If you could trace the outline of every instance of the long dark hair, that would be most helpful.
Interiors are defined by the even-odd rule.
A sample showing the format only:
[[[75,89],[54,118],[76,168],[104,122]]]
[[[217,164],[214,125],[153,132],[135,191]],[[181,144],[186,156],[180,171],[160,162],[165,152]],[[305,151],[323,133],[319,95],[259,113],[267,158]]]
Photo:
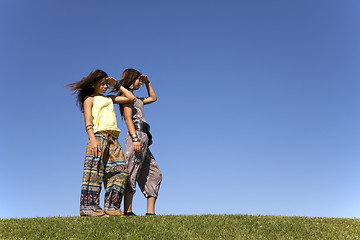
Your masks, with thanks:
[[[141,75],[142,74],[138,71],[134,69],[129,68],[123,71],[120,83],[123,87],[129,90],[133,90],[130,88],[132,84],[133,85],[137,78],[139,78]],[[123,104],[119,104],[120,112],[123,120],[124,114],[124,109]],[[121,91],[118,95],[122,95]]]
[[[84,109],[83,104],[86,97],[91,96],[94,92],[94,87],[93,87],[96,83],[98,81],[106,77],[108,77],[107,73],[101,70],[97,69],[92,71],[89,75],[83,78],[78,82],[72,83],[67,85],[66,87],[70,87],[74,94],[78,95],[77,96],[77,103],[80,107],[80,108],[83,113]]]

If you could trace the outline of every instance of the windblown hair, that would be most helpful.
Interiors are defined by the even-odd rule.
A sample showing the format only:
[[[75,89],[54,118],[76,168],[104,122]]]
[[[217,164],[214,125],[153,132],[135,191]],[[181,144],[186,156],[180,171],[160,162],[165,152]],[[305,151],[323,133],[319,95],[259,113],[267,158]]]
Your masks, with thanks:
[[[137,78],[141,76],[141,73],[138,71],[134,69],[129,68],[123,71],[120,83],[123,87],[129,90],[133,90],[130,87],[133,85]],[[124,108],[122,104],[119,104],[120,112],[123,120],[124,114]],[[118,95],[122,95],[121,91]]]
[[[78,82],[67,85],[66,87],[70,87],[74,94],[78,95],[77,96],[77,103],[80,107],[80,108],[83,113],[84,109],[83,104],[86,98],[86,97],[91,96],[94,92],[94,87],[93,87],[96,83],[97,82],[106,77],[108,77],[107,73],[101,70],[97,69],[92,71],[89,75],[83,78]]]

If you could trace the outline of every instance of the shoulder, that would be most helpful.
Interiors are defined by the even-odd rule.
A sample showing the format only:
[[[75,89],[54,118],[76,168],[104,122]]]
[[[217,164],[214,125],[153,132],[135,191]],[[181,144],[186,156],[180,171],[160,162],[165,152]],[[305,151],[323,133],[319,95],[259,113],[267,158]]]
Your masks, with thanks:
[[[134,100],[123,104],[124,106],[125,107],[132,108],[137,100],[136,96],[134,99]]]
[[[84,101],[84,105],[86,105],[93,104],[94,100],[94,96],[87,96]]]
[[[127,108],[132,108],[133,104],[132,102],[128,103],[124,103],[123,106]]]
[[[93,102],[94,100],[94,96],[87,96],[84,101],[85,102],[87,101],[90,102],[88,101]]]

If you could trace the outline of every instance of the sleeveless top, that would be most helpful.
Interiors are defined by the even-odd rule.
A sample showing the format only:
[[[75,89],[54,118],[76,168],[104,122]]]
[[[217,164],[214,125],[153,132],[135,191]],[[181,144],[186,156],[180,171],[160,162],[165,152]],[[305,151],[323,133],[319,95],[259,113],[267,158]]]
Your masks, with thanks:
[[[109,133],[116,138],[117,138],[120,132],[120,130],[117,126],[117,122],[116,115],[112,99],[110,97],[102,96],[94,96],[94,101],[92,109],[92,120],[94,133],[101,131],[104,131]]]
[[[134,123],[137,122],[146,122],[144,114],[144,105],[142,100],[136,98],[132,106],[132,119]]]

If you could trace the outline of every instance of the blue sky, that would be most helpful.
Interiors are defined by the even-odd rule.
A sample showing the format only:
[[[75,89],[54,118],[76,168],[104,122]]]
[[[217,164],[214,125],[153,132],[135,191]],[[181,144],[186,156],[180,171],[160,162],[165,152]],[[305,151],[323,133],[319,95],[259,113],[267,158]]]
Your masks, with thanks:
[[[163,180],[156,208],[157,214],[250,214],[360,218],[360,162],[359,66],[360,58],[360,3],[354,0],[340,1],[264,1],[96,1],[50,1],[0,0],[0,68],[2,79],[1,114],[2,137],[0,145],[2,152],[0,174],[1,189],[0,200],[0,218],[78,216],[83,163],[87,136],[84,129],[83,116],[66,84],[78,81],[94,69],[101,69],[118,79],[125,68],[135,68],[148,76],[158,96],[157,103],[145,107],[145,116],[151,126],[154,142],[151,149],[163,173]],[[134,212],[141,215],[146,213],[146,201],[138,190],[134,199]],[[117,109],[119,127],[122,131],[119,141],[124,146],[126,126]],[[144,96],[147,92],[142,88],[137,95]]]

